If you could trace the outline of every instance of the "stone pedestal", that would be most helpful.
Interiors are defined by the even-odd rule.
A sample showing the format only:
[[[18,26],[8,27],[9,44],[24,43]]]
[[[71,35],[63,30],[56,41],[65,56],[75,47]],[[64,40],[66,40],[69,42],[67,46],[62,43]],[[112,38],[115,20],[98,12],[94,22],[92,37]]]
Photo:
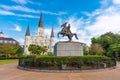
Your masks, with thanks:
[[[54,55],[57,56],[83,56],[83,47],[80,42],[69,42],[65,41],[67,42],[57,42],[54,47]]]

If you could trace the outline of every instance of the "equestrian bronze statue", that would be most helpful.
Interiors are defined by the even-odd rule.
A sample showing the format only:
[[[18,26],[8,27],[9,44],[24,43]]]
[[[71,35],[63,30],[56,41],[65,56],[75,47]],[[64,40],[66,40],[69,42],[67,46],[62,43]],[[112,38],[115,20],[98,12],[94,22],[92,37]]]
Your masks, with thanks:
[[[77,40],[78,38],[76,33],[72,33],[70,29],[70,25],[69,23],[67,27],[67,22],[65,22],[65,23],[61,25],[62,29],[58,34],[58,38],[60,33],[63,37],[66,36],[68,37],[69,41],[72,41],[72,38],[74,35]]]

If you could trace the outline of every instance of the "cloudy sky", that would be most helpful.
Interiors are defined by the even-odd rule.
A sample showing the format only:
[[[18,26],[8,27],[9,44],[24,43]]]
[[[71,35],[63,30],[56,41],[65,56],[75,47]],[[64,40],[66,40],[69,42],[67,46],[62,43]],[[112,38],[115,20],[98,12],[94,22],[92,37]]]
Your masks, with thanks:
[[[30,28],[31,36],[34,36],[36,33],[37,28],[40,14],[42,11],[44,24],[45,30],[45,35],[47,35],[49,39],[49,37],[51,30],[52,27],[54,27],[54,29],[56,41],[67,40],[66,36],[64,39],[63,37],[57,38],[57,33],[60,31],[61,27],[59,26],[65,22],[67,22],[71,24],[71,30],[73,33],[77,33],[79,40],[75,40],[75,38],[72,38],[76,41],[87,43],[89,46],[91,42],[90,39],[93,37],[97,37],[100,35],[110,31],[116,33],[120,33],[120,0],[0,0],[0,31],[2,31],[6,37],[11,37],[19,41],[21,45],[23,45],[27,26],[28,26],[29,23]]]

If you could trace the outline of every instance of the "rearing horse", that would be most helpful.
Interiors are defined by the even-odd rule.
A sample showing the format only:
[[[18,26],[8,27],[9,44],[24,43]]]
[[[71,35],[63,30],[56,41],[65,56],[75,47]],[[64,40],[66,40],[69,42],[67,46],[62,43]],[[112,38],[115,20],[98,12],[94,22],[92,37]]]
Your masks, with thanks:
[[[70,42],[71,40],[72,42],[72,38],[74,35],[77,40],[78,38],[76,33],[72,33],[70,29],[70,25],[69,23],[67,27],[66,24],[67,26],[67,22],[61,25],[61,27],[63,27],[61,31],[58,33],[58,38],[60,33],[62,35],[64,36],[62,37],[67,36]]]

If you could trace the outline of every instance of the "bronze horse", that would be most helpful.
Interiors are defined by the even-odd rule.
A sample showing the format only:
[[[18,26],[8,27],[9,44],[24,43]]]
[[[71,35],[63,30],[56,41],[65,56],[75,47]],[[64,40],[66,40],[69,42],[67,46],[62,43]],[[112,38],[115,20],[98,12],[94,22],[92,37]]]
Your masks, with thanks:
[[[67,27],[67,22],[61,25],[61,27],[63,27],[61,31],[58,33],[58,38],[60,33],[63,37],[66,36],[68,37],[69,41],[72,41],[72,38],[74,35],[77,40],[78,38],[76,33],[72,33],[70,29],[70,25],[69,23]]]

